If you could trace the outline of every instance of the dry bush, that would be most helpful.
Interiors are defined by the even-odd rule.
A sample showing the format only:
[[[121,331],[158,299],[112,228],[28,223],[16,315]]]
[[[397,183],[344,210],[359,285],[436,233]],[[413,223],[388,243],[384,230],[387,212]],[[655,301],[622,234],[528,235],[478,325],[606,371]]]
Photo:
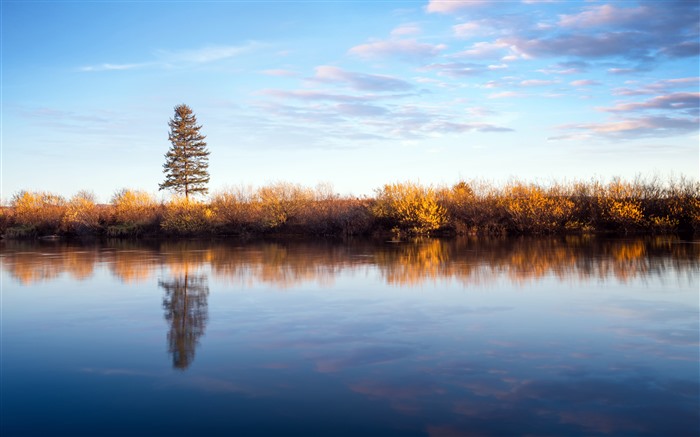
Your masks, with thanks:
[[[508,215],[513,229],[521,233],[532,233],[537,234],[550,233],[564,229],[567,223],[572,220],[574,205],[569,199],[562,195],[560,188],[556,186],[548,191],[533,184],[526,184],[519,182],[512,182],[505,187],[504,196],[500,199]]]
[[[185,197],[178,197],[173,199],[165,205],[161,227],[165,231],[172,234],[185,235],[199,234],[212,231],[213,227],[213,213],[211,208],[205,204]]]
[[[633,184],[615,178],[602,190],[598,190],[597,195],[597,200],[602,226],[626,233],[641,228],[644,224],[644,216],[638,190]]]
[[[93,193],[85,191],[80,191],[70,199],[66,205],[66,210],[62,222],[62,229],[68,233],[83,234],[94,234],[99,232],[101,228],[101,213],[100,209],[95,202],[95,197]]]
[[[113,209],[113,218],[115,223],[122,224],[150,225],[158,220],[160,211],[160,205],[152,195],[145,191],[128,189],[122,189],[115,194],[111,201]]]
[[[29,233],[48,234],[57,233],[66,210],[66,203],[63,197],[46,192],[34,192],[22,191],[14,196],[11,203],[15,225],[22,229],[17,236],[23,233]]]
[[[112,208],[112,221],[113,225],[108,227],[107,232],[109,236],[116,237],[124,237],[137,236],[145,232],[158,230],[162,208],[152,195],[144,191],[127,189],[122,189],[114,195],[111,202]]]
[[[425,235],[445,225],[447,221],[447,216],[445,208],[439,204],[437,192],[431,187],[424,187],[412,182],[388,184],[378,191],[373,211],[376,217],[386,220],[388,223],[412,234]]]
[[[368,201],[355,198],[345,198],[338,195],[329,184],[320,184],[313,191],[313,200],[308,203],[300,215],[300,224],[305,232],[317,235],[336,236],[344,236],[370,234],[373,222],[372,215],[368,205]]]
[[[301,213],[311,204],[314,198],[313,191],[296,184],[281,182],[262,187],[257,190],[256,196],[259,203],[262,222],[265,228],[272,229],[279,228],[288,224],[298,224]]]
[[[241,186],[216,193],[213,197],[211,203],[211,208],[214,216],[213,221],[214,225],[220,230],[226,232],[245,233],[251,231],[259,230],[261,226],[261,215],[260,204],[257,200],[255,191],[249,186]]]

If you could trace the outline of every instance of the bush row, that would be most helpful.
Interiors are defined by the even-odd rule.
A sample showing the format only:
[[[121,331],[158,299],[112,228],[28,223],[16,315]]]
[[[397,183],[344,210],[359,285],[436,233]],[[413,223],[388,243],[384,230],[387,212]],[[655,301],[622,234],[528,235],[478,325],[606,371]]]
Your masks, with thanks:
[[[462,181],[450,187],[425,186],[412,182],[388,184],[377,190],[375,196],[362,198],[338,196],[328,187],[309,188],[289,183],[278,183],[255,189],[243,187],[219,192],[206,201],[178,198],[163,203],[144,191],[124,189],[116,193],[109,204],[97,204],[91,192],[80,192],[68,199],[46,192],[20,192],[13,197],[10,205],[0,210],[0,230],[5,237],[13,238],[49,235],[95,235],[113,237],[161,235],[235,235],[292,234],[342,236],[392,233],[397,235],[462,234],[543,234],[599,232],[640,233],[700,232],[700,183],[683,178],[661,182],[657,179],[626,181],[615,179],[606,183],[599,181],[543,185],[515,181],[499,186],[477,181]]]

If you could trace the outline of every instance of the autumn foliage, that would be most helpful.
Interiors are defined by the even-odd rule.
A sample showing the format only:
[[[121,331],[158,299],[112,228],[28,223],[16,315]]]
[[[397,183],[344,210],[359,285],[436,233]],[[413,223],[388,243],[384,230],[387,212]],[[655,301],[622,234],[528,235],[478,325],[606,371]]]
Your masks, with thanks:
[[[49,235],[92,235],[114,237],[170,235],[208,235],[229,236],[286,235],[292,234],[325,236],[392,235],[400,237],[424,235],[474,235],[604,233],[630,234],[651,233],[700,232],[700,182],[681,178],[662,182],[657,179],[625,181],[621,180],[542,184],[515,181],[499,186],[480,181],[461,181],[450,187],[425,186],[412,182],[387,184],[377,190],[374,197],[339,196],[328,184],[311,188],[284,182],[273,183],[259,188],[241,187],[220,191],[207,200],[197,200],[177,197],[161,202],[148,192],[126,189],[118,191],[108,204],[97,204],[91,192],[81,192],[69,199],[46,192],[20,192],[13,197],[9,205],[0,209],[0,231],[5,237],[16,238]]]

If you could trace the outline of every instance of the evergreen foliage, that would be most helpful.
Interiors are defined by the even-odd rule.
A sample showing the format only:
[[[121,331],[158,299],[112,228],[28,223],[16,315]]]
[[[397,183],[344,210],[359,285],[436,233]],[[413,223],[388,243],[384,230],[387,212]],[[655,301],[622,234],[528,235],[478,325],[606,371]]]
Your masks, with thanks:
[[[170,131],[169,136],[171,147],[165,155],[166,161],[163,166],[166,177],[164,182],[159,185],[159,189],[169,189],[184,195],[187,199],[190,194],[206,194],[208,190],[207,185],[209,181],[208,162],[209,152],[204,141],[205,136],[200,133],[201,125],[197,124],[196,117],[189,106],[182,104],[174,108],[175,115],[169,122]]]

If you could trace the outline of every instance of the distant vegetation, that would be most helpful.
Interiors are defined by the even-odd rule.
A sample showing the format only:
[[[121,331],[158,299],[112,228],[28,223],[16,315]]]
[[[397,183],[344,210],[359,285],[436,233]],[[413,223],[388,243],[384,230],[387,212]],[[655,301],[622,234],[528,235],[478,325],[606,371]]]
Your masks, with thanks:
[[[542,185],[515,181],[499,186],[477,181],[462,181],[451,187],[423,186],[413,182],[388,184],[377,190],[375,196],[362,198],[338,196],[328,187],[309,188],[289,183],[276,183],[256,189],[243,187],[216,193],[205,202],[177,196],[168,202],[160,202],[148,192],[125,189],[117,192],[108,204],[97,204],[92,193],[80,192],[69,199],[47,192],[20,192],[13,197],[9,206],[0,209],[0,232],[7,238],[27,238],[50,235],[90,235],[112,237],[166,236],[224,236],[299,235],[337,236],[383,235],[406,236],[412,235],[523,234],[604,233],[700,233],[700,182],[682,178],[663,181],[657,179],[626,181],[615,179],[609,182],[597,181]]]

